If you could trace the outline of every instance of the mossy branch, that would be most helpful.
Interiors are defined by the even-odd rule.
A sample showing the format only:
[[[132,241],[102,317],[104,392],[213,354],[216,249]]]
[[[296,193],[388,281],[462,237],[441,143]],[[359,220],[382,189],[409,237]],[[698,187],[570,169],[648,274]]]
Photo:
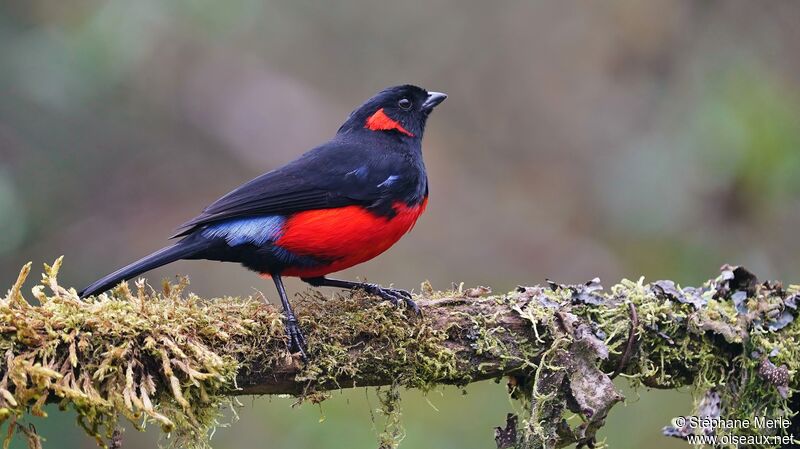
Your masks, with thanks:
[[[290,394],[315,401],[324,399],[324,391],[339,388],[386,385],[428,389],[440,384],[464,385],[478,380],[507,377],[512,396],[524,402],[529,414],[496,430],[498,447],[562,447],[571,443],[591,443],[610,408],[624,398],[610,380],[619,373],[633,384],[663,389],[691,385],[701,401],[694,413],[742,419],[759,415],[791,418],[796,404],[789,403],[798,383],[794,375],[800,365],[800,324],[793,318],[800,287],[757,282],[753,275],[739,267],[724,267],[721,275],[697,288],[681,288],[668,280],[647,284],[625,280],[605,291],[596,280],[585,284],[520,287],[508,294],[492,295],[484,288],[435,292],[426,284],[416,299],[423,311],[421,318],[361,294],[343,294],[327,297],[310,290],[293,300],[308,341],[309,361],[306,365],[287,352],[280,311],[257,298],[224,298],[205,300],[184,292],[187,283],[165,284],[159,293],[138,282],[135,293],[124,286],[89,300],[79,300],[74,289],[64,289],[55,281],[61,260],[46,268],[41,283],[31,290],[39,304],[30,304],[21,293],[31,265],[26,266],[0,305],[0,417],[36,440],[20,423],[28,414],[41,415],[47,401],[77,410],[80,425],[102,445],[109,441],[121,415],[138,425],[147,420],[159,423],[165,432],[177,432],[177,445],[201,445],[229,396],[252,394]],[[562,417],[571,411],[584,419],[578,427],[569,427]],[[665,433],[684,437],[694,429],[667,427]]]

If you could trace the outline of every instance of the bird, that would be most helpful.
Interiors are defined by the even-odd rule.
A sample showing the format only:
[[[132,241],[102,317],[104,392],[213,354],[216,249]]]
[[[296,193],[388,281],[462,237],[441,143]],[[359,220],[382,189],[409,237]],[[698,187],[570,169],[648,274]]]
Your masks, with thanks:
[[[281,301],[289,351],[307,361],[306,340],[286,295],[282,277],[297,277],[314,287],[330,287],[364,291],[397,305],[403,304],[418,314],[420,310],[408,291],[369,283],[330,278],[329,274],[363,263],[386,251],[411,229],[427,207],[429,188],[422,152],[422,138],[430,112],[447,98],[446,94],[407,84],[385,88],[352,111],[332,138],[285,165],[263,174],[241,185],[208,206],[197,216],[178,227],[178,232],[171,237],[175,242],[97,280],[78,293],[81,298],[97,295],[152,269],[183,259],[235,262],[273,281]]]

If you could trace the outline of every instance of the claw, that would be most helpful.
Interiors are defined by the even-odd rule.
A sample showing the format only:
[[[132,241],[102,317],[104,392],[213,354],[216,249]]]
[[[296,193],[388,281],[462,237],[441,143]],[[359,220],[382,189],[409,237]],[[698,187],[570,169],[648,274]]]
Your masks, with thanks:
[[[420,308],[413,299],[407,297],[405,302],[407,307],[413,311],[415,315],[420,316],[422,315],[422,312]]]
[[[411,310],[417,315],[421,315],[421,310],[417,304],[413,300],[412,294],[406,290],[386,288],[376,284],[366,284],[363,289],[371,294],[379,296],[383,299],[389,301],[394,305],[398,307],[401,301]]]
[[[303,362],[307,362],[308,358],[306,352],[306,341],[304,336],[298,325],[296,319],[292,318],[286,320],[286,333],[289,339],[289,350],[293,353],[299,353]]]
[[[394,291],[398,293],[408,299],[412,299],[412,295],[409,291],[401,289],[395,289]]]

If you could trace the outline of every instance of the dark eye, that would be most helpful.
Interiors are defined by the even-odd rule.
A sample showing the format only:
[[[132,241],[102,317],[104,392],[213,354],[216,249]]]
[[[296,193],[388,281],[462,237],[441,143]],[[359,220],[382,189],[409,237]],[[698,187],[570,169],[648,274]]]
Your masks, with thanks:
[[[398,105],[401,109],[406,110],[410,110],[412,106],[412,102],[408,99],[406,98],[402,98],[404,99],[399,100]]]

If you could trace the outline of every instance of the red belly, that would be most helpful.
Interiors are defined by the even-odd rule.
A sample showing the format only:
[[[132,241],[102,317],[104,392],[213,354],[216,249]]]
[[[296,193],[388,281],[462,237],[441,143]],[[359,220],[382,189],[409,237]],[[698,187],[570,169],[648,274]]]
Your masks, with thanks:
[[[313,268],[287,268],[281,273],[288,276],[315,277],[342,270],[369,260],[384,252],[410,230],[424,210],[427,203],[427,197],[421,204],[411,207],[399,202],[394,204],[395,216],[390,218],[375,215],[360,206],[349,206],[340,208],[305,211],[292,215],[286,222],[281,236],[275,243],[295,254],[312,256],[332,260],[332,264]]]

